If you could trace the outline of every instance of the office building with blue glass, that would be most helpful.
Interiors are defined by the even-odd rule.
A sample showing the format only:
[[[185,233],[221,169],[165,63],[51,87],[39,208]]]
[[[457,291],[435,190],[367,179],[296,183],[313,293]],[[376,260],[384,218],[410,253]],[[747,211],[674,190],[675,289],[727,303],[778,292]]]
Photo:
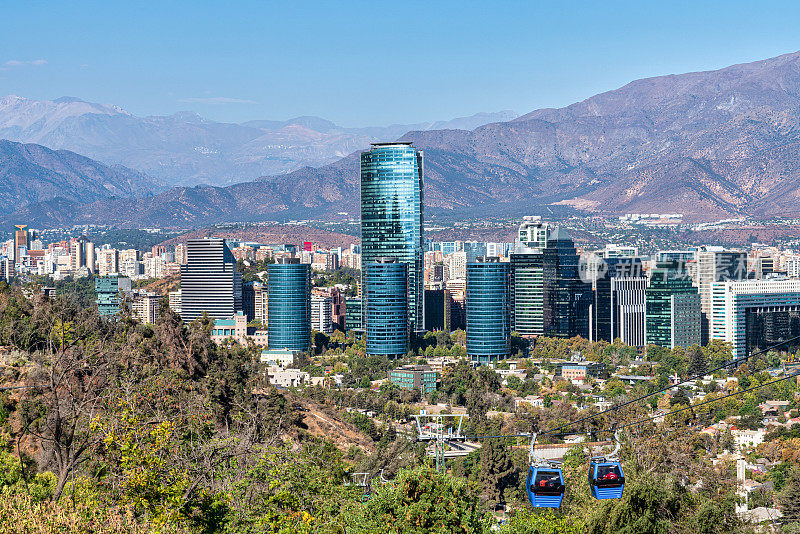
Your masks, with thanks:
[[[311,286],[310,265],[299,263],[299,258],[279,258],[277,263],[267,265],[268,281],[268,349],[281,349],[297,351],[307,351],[310,345],[311,319],[310,292]]]
[[[392,143],[373,143],[371,150],[361,153],[361,231],[362,265],[374,264],[380,257],[393,257],[407,266],[408,277],[407,292],[409,328],[411,332],[420,332],[424,330],[423,184],[423,153],[413,148],[411,143],[396,142]],[[364,279],[364,290],[368,292],[368,281]]]
[[[509,282],[510,274],[509,263],[500,262],[495,258],[479,258],[477,262],[468,263],[466,267],[466,333],[467,355],[474,362],[485,365],[495,360],[506,358],[510,353],[510,323]]]
[[[375,262],[364,264],[365,310],[364,322],[366,333],[366,355],[384,355],[390,358],[404,357],[408,349],[409,328],[408,313],[408,265],[391,258],[378,258]]]

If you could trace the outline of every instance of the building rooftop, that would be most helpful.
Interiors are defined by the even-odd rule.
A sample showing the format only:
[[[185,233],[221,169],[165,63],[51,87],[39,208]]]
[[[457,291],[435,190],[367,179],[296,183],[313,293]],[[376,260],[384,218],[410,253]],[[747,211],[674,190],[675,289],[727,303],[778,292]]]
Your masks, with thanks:
[[[572,240],[572,239],[568,232],[558,225],[550,234],[548,237],[548,241]]]
[[[379,147],[380,146],[394,146],[398,145],[403,146],[412,146],[413,142],[373,142],[375,143],[370,143],[371,146]]]

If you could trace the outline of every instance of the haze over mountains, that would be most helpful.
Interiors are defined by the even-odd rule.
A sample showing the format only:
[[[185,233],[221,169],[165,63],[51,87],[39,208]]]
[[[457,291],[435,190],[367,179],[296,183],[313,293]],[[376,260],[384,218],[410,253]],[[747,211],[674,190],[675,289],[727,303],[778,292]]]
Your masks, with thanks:
[[[691,220],[707,220],[742,215],[761,217],[800,215],[800,52],[712,71],[643,79],[561,109],[540,109],[509,121],[490,123],[470,129],[432,129],[410,132],[401,137],[426,152],[425,201],[428,212],[439,210],[459,215],[502,214],[513,215],[567,206],[605,214],[634,213],[683,213]],[[102,199],[90,204],[55,202],[31,204],[18,214],[48,225],[64,220],[132,225],[199,225],[223,221],[279,220],[286,218],[319,218],[343,211],[358,214],[358,152],[318,168],[305,167],[290,173],[224,187],[178,187],[136,202]]]
[[[14,141],[40,144],[53,149],[64,149],[79,153],[109,165],[121,165],[144,172],[166,185],[225,185],[254,179],[260,176],[285,173],[307,166],[318,166],[335,161],[376,141],[391,141],[409,131],[436,128],[473,128],[489,122],[508,120],[518,116],[512,112],[483,113],[447,121],[380,127],[344,128],[319,117],[299,117],[285,121],[260,120],[237,124],[214,122],[191,112],[180,112],[170,116],[136,117],[119,107],[86,102],[76,98],[64,97],[51,101],[39,101],[13,96],[0,97],[0,137]]]

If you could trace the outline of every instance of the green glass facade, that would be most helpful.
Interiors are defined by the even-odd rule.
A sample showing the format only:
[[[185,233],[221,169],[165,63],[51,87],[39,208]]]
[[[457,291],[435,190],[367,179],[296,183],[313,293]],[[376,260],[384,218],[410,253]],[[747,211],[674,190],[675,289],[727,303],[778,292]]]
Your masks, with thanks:
[[[108,317],[115,316],[120,312],[120,294],[131,291],[131,283],[129,278],[116,275],[108,275],[95,278],[95,290],[97,298],[98,313],[102,316]]]
[[[472,361],[485,365],[496,359],[505,359],[510,353],[510,331],[509,280],[509,263],[501,263],[497,261],[479,261],[474,263],[468,263],[466,269],[466,335],[467,355]]]
[[[407,292],[409,329],[414,332],[424,331],[424,300],[423,287],[424,281],[423,244],[423,154],[412,147],[411,143],[375,143],[370,150],[361,154],[361,231],[362,265],[373,263],[380,257],[394,257],[408,266],[408,283]]]
[[[401,388],[411,390],[415,389],[420,391],[424,395],[432,392],[436,390],[437,382],[437,373],[427,367],[421,366],[407,366],[395,369],[389,372],[389,379],[391,383]]]
[[[347,298],[345,301],[345,330],[348,334],[352,332],[356,335],[360,335],[364,332],[363,328],[362,311],[362,298]]]
[[[301,264],[295,259],[282,259],[277,263],[267,265],[268,279],[268,348],[273,349],[281,349],[301,351],[309,350],[311,329],[310,304],[310,290],[311,286],[310,271],[310,264]]]
[[[645,292],[646,324],[646,343],[668,348],[678,345],[684,346],[697,335],[696,341],[700,343],[700,317],[698,289],[694,287],[681,262],[657,262],[651,273],[650,284]],[[691,312],[696,308],[696,313]]]

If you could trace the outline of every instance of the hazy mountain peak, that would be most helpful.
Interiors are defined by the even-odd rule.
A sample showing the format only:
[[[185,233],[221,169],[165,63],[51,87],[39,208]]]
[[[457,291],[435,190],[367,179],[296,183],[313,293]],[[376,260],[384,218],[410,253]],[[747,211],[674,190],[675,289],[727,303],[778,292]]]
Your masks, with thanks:
[[[79,98],[70,96],[63,96],[54,100],[53,101],[53,102],[58,104],[65,103],[86,102],[85,101]]]
[[[179,111],[169,116],[169,118],[179,121],[187,122],[192,123],[201,123],[210,122],[195,111],[187,110]]]

